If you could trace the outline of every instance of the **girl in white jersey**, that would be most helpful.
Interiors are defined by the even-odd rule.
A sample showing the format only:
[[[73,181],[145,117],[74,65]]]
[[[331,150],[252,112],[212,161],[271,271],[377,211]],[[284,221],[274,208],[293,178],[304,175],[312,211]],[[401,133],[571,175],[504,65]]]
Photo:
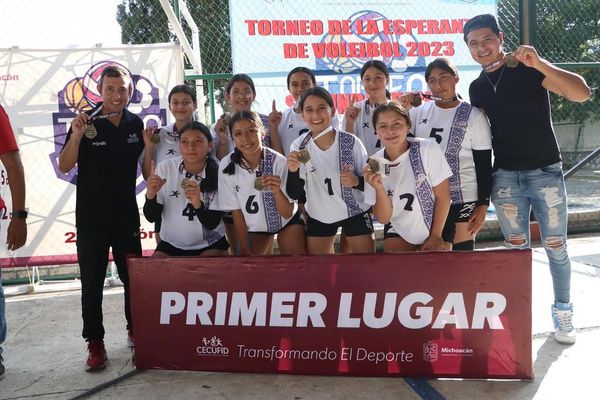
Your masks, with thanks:
[[[309,131],[308,126],[302,117],[302,113],[297,104],[301,95],[306,89],[317,86],[316,79],[313,71],[305,67],[296,67],[289,72],[287,76],[287,87],[294,101],[293,105],[281,112],[277,110],[275,100],[273,100],[272,111],[269,115],[269,126],[272,148],[277,151],[287,156],[292,142],[302,135]],[[336,130],[339,126],[339,120],[336,112],[331,124]]]
[[[451,175],[451,171],[439,147],[432,140],[416,139],[406,139],[411,123],[408,113],[398,101],[392,101],[378,107],[373,114],[373,120],[377,134],[381,140],[384,148],[376,153],[364,170],[365,181],[376,191],[376,202],[373,208],[374,215],[384,224],[384,252],[391,252],[424,250],[445,250],[445,243],[442,237],[442,232],[450,204],[450,196],[448,179]]]
[[[226,93],[225,97],[231,107],[231,113],[226,113],[219,118],[216,123],[211,126],[211,132],[214,142],[213,154],[220,160],[225,156],[233,151],[234,145],[230,139],[229,124],[232,114],[242,111],[250,111],[253,103],[256,97],[256,91],[255,86],[251,77],[245,74],[235,74],[228,82],[225,88]],[[263,145],[270,147],[270,138],[268,129],[263,139]],[[264,126],[268,128],[268,116],[258,113],[259,116]]]
[[[367,94],[367,98],[358,102],[350,101],[353,103],[346,110],[342,124],[345,130],[358,136],[364,145],[368,154],[371,155],[382,148],[381,142],[375,132],[372,120],[372,116],[373,112],[378,105],[386,103],[389,97],[389,93],[387,89],[390,77],[386,64],[379,60],[369,60],[362,67],[360,73],[361,80]]]
[[[240,242],[240,255],[272,255],[274,237],[276,233],[280,254],[305,254],[304,235],[304,223],[301,217],[296,203],[290,199],[284,191],[287,177],[287,161],[284,156],[263,145],[261,140],[265,133],[261,120],[255,112],[243,111],[232,115],[229,127],[236,148],[232,153],[223,158],[219,175],[219,209],[232,212],[235,230]]]
[[[176,85],[171,90],[168,96],[169,109],[175,120],[173,123],[159,128],[151,127],[146,128],[143,134],[145,146],[144,160],[143,163],[144,176],[149,176],[152,161],[158,164],[164,160],[180,156],[179,133],[183,127],[193,121],[193,115],[197,107],[197,96],[194,89],[186,85]],[[161,220],[159,216],[155,223],[155,236],[158,244],[160,241]]]
[[[223,212],[211,209],[216,200],[218,184],[218,163],[210,154],[212,139],[209,129],[200,122],[192,122],[181,128],[179,136],[179,148],[181,156],[164,160],[155,167],[154,161],[151,162],[151,171],[148,181],[144,214],[148,221],[153,222],[162,217],[161,240],[154,253],[154,257],[175,256],[207,256],[226,255],[229,246],[225,236],[225,230],[221,220]]]
[[[456,85],[459,80],[457,68],[447,59],[438,57],[426,67],[425,77],[431,93],[432,100],[420,106],[410,108],[410,103],[418,94],[414,93],[404,96],[400,99],[410,110],[411,119],[413,123],[411,133],[416,137],[434,138],[440,146],[453,172],[450,182],[452,203],[444,231],[444,237],[447,242],[447,247],[456,250],[473,250],[475,236],[484,224],[491,191],[491,130],[487,119],[483,112],[459,98],[456,93]]]
[[[219,160],[233,151],[235,147],[230,135],[229,124],[232,114],[243,111],[250,111],[256,96],[256,91],[255,86],[251,77],[245,74],[235,74],[228,82],[225,88],[226,93],[225,97],[231,107],[232,112],[223,114],[216,123],[211,126],[211,133],[213,137],[213,154]],[[223,218],[225,224],[228,241],[231,245],[231,255],[236,255],[239,248],[239,239],[234,228],[231,213],[226,213]],[[270,143],[269,132],[266,132],[262,140],[263,145],[270,147]],[[268,117],[263,114],[257,114],[261,119],[263,126],[268,126]]]
[[[335,252],[333,246],[336,233],[339,227],[343,228],[348,238],[349,251],[359,253],[374,252],[373,228],[369,211],[375,196],[365,197],[362,167],[366,163],[367,155],[363,145],[354,135],[333,129],[331,122],[335,109],[331,95],[321,87],[306,89],[299,101],[299,106],[310,131],[293,142],[288,155],[288,172],[287,193],[293,198],[305,202],[305,208],[308,215],[307,228],[307,250],[309,254],[322,254]]]

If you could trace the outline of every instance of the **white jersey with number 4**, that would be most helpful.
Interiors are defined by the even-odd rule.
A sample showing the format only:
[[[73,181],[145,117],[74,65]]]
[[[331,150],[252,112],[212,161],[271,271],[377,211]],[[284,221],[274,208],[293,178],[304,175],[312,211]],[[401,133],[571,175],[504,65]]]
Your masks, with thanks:
[[[374,191],[367,196],[365,192],[355,189],[342,190],[341,177],[342,166],[346,166],[358,176],[362,176],[362,171],[367,159],[367,154],[362,143],[355,135],[342,131],[335,131],[335,139],[332,145],[326,150],[321,150],[312,139],[308,140],[305,147],[310,155],[310,160],[305,164],[300,165],[300,178],[305,181],[304,188],[306,195],[305,208],[310,217],[324,223],[331,224],[357,215],[370,209],[375,201]],[[297,151],[310,132],[295,140],[290,147],[290,151]],[[340,153],[340,137],[343,141],[343,145],[349,152],[345,155]],[[345,192],[347,197],[343,198]]]
[[[156,168],[156,174],[167,181],[157,194],[157,203],[163,205],[161,230],[160,235],[163,240],[182,250],[198,250],[212,245],[224,236],[225,230],[222,222],[213,230],[206,229],[200,222],[192,205],[186,197],[180,183],[186,176],[186,172],[183,168],[182,157],[178,156],[159,163]],[[207,208],[214,208],[217,192],[201,193],[201,200]],[[190,179],[199,185],[205,177],[205,171],[198,175],[192,175]]]
[[[424,211],[417,195],[415,174],[409,158],[409,150],[395,160],[391,160],[387,166],[380,165],[380,171],[388,170],[389,174],[382,174],[382,180],[385,191],[392,200],[393,213],[390,221],[395,232],[408,242],[417,245],[421,244],[431,235],[424,218],[424,212],[433,213],[433,210]],[[442,151],[433,140],[420,140],[420,154],[424,171],[428,184],[433,188],[452,175],[450,168],[443,155]],[[373,156],[379,158],[384,158],[384,148]]]

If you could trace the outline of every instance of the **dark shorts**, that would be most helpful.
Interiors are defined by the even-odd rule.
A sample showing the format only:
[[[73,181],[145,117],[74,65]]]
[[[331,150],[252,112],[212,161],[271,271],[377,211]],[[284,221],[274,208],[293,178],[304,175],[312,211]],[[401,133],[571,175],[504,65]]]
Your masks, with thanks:
[[[366,210],[366,212],[331,224],[323,223],[309,216],[307,226],[307,236],[320,237],[327,237],[334,236],[339,228],[341,227],[345,235],[349,237],[372,234],[374,230],[370,212]]]
[[[223,214],[222,219],[223,223],[228,224],[233,224],[233,219],[232,214],[231,212],[227,212]]]
[[[225,237],[223,237],[213,244],[204,248],[192,250],[183,250],[178,248],[163,240],[157,245],[156,250],[162,252],[171,256],[199,256],[208,250],[214,249],[221,250],[225,251],[229,249],[229,244]]]
[[[468,221],[477,204],[475,201],[453,205],[451,205],[442,234],[443,239],[447,242],[453,243],[456,230],[455,223],[469,222]]]

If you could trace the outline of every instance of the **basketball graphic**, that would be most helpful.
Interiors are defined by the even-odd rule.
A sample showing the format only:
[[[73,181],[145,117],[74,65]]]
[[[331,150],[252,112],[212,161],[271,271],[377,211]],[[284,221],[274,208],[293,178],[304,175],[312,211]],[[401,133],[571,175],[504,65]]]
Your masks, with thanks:
[[[325,34],[320,42],[326,44],[335,44],[339,46],[345,46],[349,43],[356,43],[377,44],[380,49],[399,49],[399,54],[381,51],[381,55],[373,56],[366,54],[361,57],[347,57],[341,56],[317,59],[317,70],[327,69],[337,73],[350,73],[360,69],[369,59],[377,59],[382,61],[394,72],[403,72],[412,67],[426,67],[425,57],[407,57],[407,42],[418,42],[413,35],[404,35],[384,33],[383,21],[389,19],[379,12],[368,10],[363,10],[353,14],[349,17],[352,34]],[[371,21],[376,21],[377,33],[357,33],[366,29],[358,29],[374,23]]]
[[[64,91],[64,97],[65,105],[73,112],[82,111],[86,111],[92,108],[85,98],[83,94],[83,86],[81,78],[75,78],[66,84]]]

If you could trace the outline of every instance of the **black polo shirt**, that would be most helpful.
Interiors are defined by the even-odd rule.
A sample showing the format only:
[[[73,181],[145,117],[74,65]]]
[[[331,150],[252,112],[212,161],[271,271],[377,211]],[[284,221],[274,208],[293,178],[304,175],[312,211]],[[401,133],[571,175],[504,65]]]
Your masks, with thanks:
[[[84,136],[80,143],[77,163],[78,167],[77,178],[76,223],[77,228],[109,229],[117,228],[130,229],[137,229],[140,224],[139,212],[136,200],[136,185],[138,165],[138,160],[144,149],[142,119],[125,109],[118,127],[106,119],[100,119],[93,122],[97,132],[97,137],[90,139]],[[70,129],[67,135],[65,145],[70,139],[72,130]]]

